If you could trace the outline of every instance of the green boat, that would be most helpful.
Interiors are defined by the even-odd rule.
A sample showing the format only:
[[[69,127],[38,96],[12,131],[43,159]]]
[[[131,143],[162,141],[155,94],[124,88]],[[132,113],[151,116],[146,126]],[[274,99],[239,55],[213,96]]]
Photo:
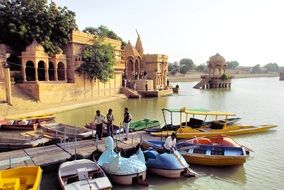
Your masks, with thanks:
[[[138,131],[143,130],[149,128],[158,127],[160,126],[160,122],[156,120],[144,119],[143,120],[135,121],[136,122],[131,122],[129,130],[132,131]]]

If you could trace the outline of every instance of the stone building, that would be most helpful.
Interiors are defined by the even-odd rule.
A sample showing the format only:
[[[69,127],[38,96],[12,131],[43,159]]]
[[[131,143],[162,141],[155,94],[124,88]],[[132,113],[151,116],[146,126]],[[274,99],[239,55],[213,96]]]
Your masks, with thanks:
[[[130,42],[124,47],[122,55],[122,62],[125,63],[125,73],[127,80],[130,84],[129,83],[129,87],[135,83],[135,90],[141,93],[146,90],[146,83],[148,88],[147,91],[158,91],[165,90],[167,84],[168,62],[168,56],[160,54],[145,54],[144,51],[141,39],[138,33],[137,40],[134,48]]]
[[[67,101],[89,100],[101,96],[107,96],[120,93],[122,77],[122,73],[125,69],[125,65],[121,63],[121,42],[117,40],[105,39],[103,43],[110,43],[115,49],[116,59],[116,63],[114,67],[114,76],[107,83],[103,83],[98,80],[92,81],[86,79],[75,71],[80,65],[83,62],[82,57],[84,46],[94,44],[94,37],[93,35],[78,31],[73,31],[70,40],[67,45],[65,45],[60,53],[53,56],[54,57],[49,57],[42,46],[38,42],[34,40],[30,45],[26,47],[25,51],[21,52],[20,59],[22,82],[15,84],[19,87],[27,94],[36,100],[43,102],[52,103]],[[6,46],[1,45],[0,59],[1,63],[6,61],[5,55],[7,50],[9,50]],[[3,66],[0,69],[0,80],[4,80],[3,71]]]
[[[226,73],[227,64],[225,58],[219,54],[218,53],[215,55],[210,57],[208,61],[207,60],[209,74],[207,75],[202,75],[201,78],[202,80],[193,87],[199,89],[201,88],[203,89],[212,88],[230,88],[231,86],[231,76],[227,76]]]

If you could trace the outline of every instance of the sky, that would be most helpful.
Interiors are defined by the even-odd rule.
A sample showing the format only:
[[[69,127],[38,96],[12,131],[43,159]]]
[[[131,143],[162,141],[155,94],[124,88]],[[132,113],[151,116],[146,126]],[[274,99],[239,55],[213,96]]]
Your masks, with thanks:
[[[209,57],[218,53],[225,57],[226,61],[238,61],[241,66],[253,66],[257,64],[263,66],[268,63],[276,63],[280,66],[284,66],[284,0],[174,0],[76,0],[52,0],[59,6],[65,6],[76,13],[76,19],[79,29],[82,30],[87,26],[97,27],[101,25],[105,25],[119,35],[125,41],[129,40],[134,46],[137,38],[136,29],[137,29],[142,40],[145,53],[156,54],[156,53],[169,55],[169,62],[178,61],[183,58],[189,58],[193,60],[196,65],[202,64],[207,62]]]

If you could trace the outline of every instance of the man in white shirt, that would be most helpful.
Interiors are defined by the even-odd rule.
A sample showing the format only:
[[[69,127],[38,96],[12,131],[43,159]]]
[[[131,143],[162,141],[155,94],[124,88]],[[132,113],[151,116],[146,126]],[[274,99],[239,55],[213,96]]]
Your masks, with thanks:
[[[102,131],[103,123],[105,123],[105,118],[104,116],[100,114],[100,110],[97,110],[96,113],[96,115],[94,119],[95,120],[96,128],[96,132],[98,136],[99,140],[101,140],[102,136]]]
[[[172,153],[170,152],[176,149],[176,134],[174,133],[172,133],[171,136],[169,136],[167,137],[165,142],[164,145],[164,151],[168,153]]]

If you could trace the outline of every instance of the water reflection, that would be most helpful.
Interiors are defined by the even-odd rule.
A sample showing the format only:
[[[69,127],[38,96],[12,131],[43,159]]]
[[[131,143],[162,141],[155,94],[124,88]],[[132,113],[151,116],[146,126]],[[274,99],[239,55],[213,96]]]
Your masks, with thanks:
[[[172,180],[148,175],[150,187],[128,187],[125,189],[159,189],[163,190],[170,189],[179,189],[183,190],[192,189],[214,189],[218,190],[223,189],[283,189],[284,185],[284,159],[283,146],[284,132],[283,128],[284,124],[284,100],[283,102],[284,87],[283,82],[279,82],[279,78],[256,78],[254,79],[237,79],[233,80],[232,89],[228,90],[224,89],[197,90],[192,88],[197,82],[179,83],[181,92],[172,96],[160,98],[133,100],[121,100],[100,105],[88,107],[58,114],[56,121],[78,126],[82,126],[87,122],[92,121],[96,110],[100,109],[102,113],[106,114],[109,107],[114,109],[115,123],[118,124],[122,121],[124,107],[128,107],[135,120],[147,118],[159,120],[163,125],[163,118],[161,108],[179,108],[183,107],[194,108],[205,108],[211,110],[227,111],[235,113],[242,118],[241,123],[254,125],[265,124],[277,124],[279,126],[270,132],[252,135],[246,135],[234,137],[238,142],[254,150],[254,151],[242,167],[219,168],[192,166],[196,171],[202,174],[199,178],[189,179]],[[178,122],[180,118],[177,117],[173,119]],[[120,187],[114,189],[120,189]]]

